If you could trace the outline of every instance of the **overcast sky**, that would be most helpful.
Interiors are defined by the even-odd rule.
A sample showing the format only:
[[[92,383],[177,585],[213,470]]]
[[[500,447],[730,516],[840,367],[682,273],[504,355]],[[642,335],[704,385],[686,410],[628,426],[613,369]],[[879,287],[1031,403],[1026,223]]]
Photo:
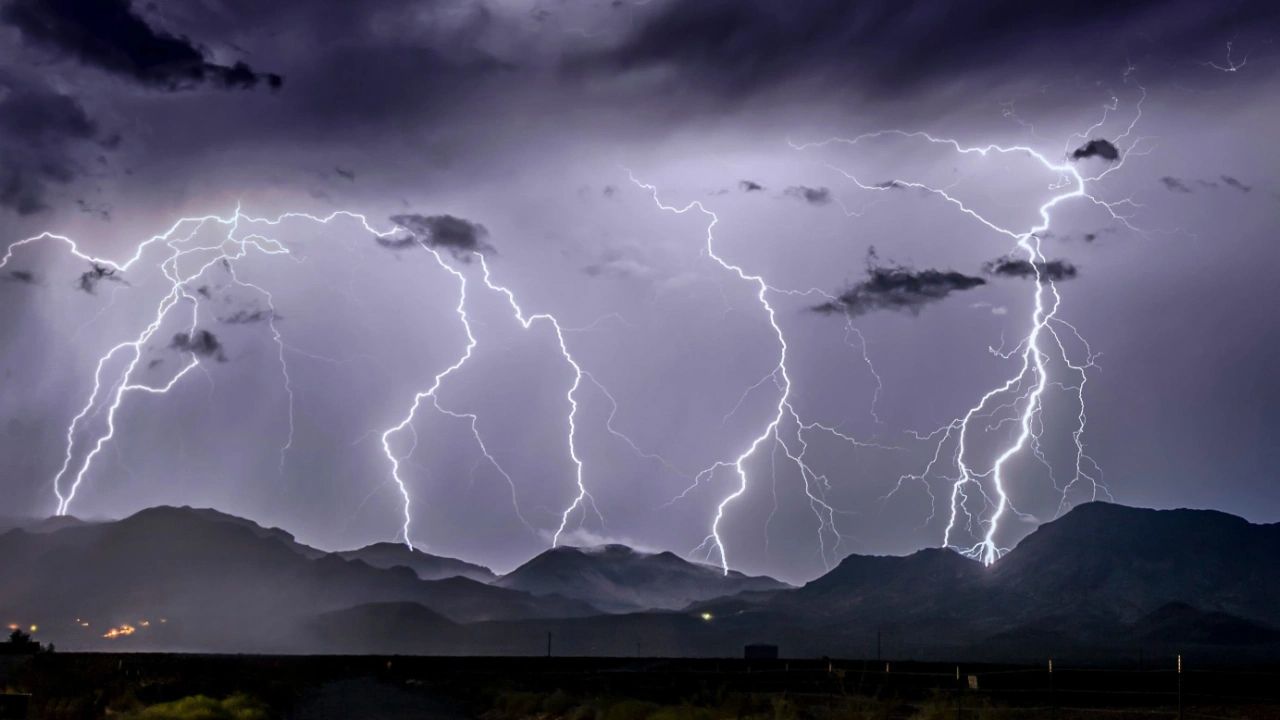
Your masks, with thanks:
[[[414,545],[507,570],[549,546],[569,507],[563,543],[619,542],[722,560],[707,536],[726,497],[718,532],[731,566],[798,582],[815,576],[847,553],[903,553],[949,541],[964,549],[983,541],[1000,497],[991,466],[1011,446],[1000,483],[1010,502],[993,537],[1005,549],[1040,523],[1095,495],[1143,507],[1213,507],[1267,523],[1280,516],[1277,225],[1280,202],[1275,3],[985,3],[945,9],[933,2],[625,2],[331,2],[7,0],[0,5],[0,222],[5,246],[47,231],[74,239],[82,254],[124,265],[147,238],[174,231],[121,270],[89,262],[54,237],[15,247],[0,270],[0,511],[8,515],[51,515],[83,468],[71,514],[115,518],[157,503],[210,506],[285,529],[327,550],[403,538],[404,503],[381,439],[470,345],[458,311],[461,280],[475,348],[441,382],[432,399],[387,444],[400,463]],[[1062,298],[1041,339],[1046,374],[1019,373],[1038,289],[1047,300]],[[358,219],[178,223],[182,217],[235,216],[353,211],[388,235],[379,241]],[[520,325],[505,295],[485,287],[477,251],[528,316],[547,312],[561,323],[568,362],[549,321]],[[1034,266],[1014,237],[1041,225],[1040,206],[1079,188],[1088,193],[1053,205]],[[583,483],[592,500],[579,503],[569,436],[571,406]],[[930,138],[1035,151],[967,153]],[[968,467],[955,528],[947,535],[955,482]],[[957,421],[1007,382],[969,419],[961,467]],[[1028,401],[1036,439],[1017,445]],[[189,278],[169,307],[174,275]]]

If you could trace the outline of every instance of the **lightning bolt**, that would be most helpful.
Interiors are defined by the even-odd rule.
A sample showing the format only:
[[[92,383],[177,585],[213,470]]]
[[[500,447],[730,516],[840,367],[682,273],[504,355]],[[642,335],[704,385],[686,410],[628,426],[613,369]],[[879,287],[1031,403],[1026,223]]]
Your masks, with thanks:
[[[875,193],[906,186],[936,197],[994,233],[1010,238],[1034,271],[1035,282],[1027,331],[1011,353],[992,352],[1017,364],[1007,381],[987,391],[965,413],[921,439],[935,442],[933,455],[921,473],[899,477],[898,487],[911,478],[925,483],[953,442],[950,512],[942,543],[990,565],[1005,551],[998,544],[1001,519],[1008,513],[1019,513],[1009,495],[1006,465],[1028,448],[1050,471],[1053,483],[1061,492],[1060,512],[1078,483],[1091,484],[1094,498],[1106,493],[1101,470],[1085,450],[1085,387],[1097,356],[1075,327],[1058,316],[1063,300],[1053,279],[1044,273],[1043,235],[1050,229],[1053,210],[1067,201],[1084,200],[1104,209],[1114,220],[1132,228],[1122,208],[1139,207],[1130,199],[1107,201],[1090,192],[1089,186],[1125,164],[1144,138],[1129,140],[1143,112],[1140,99],[1133,120],[1116,142],[1128,141],[1119,161],[1097,176],[1085,176],[1071,162],[1057,162],[1028,145],[970,145],[921,131],[887,130],[791,146],[804,151],[890,138],[940,145],[959,155],[1020,155],[1029,157],[1059,179],[1049,187],[1056,193],[1038,208],[1039,221],[1025,229],[1010,229],[993,222],[945,189],[907,180],[867,185],[851,172],[828,164],[859,189]],[[139,334],[112,347],[97,360],[90,396],[67,426],[64,458],[52,481],[59,516],[66,514],[98,456],[116,435],[118,410],[130,394],[164,395],[203,363],[200,354],[188,349],[186,362],[163,384],[151,385],[136,378],[145,348],[179,305],[191,307],[186,336],[190,341],[199,329],[202,305],[190,286],[220,264],[235,284],[264,296],[288,402],[288,434],[279,450],[281,473],[295,438],[294,389],[286,358],[288,347],[276,323],[276,305],[271,291],[238,277],[234,264],[251,253],[293,256],[284,243],[253,231],[242,235],[241,228],[276,227],[291,219],[327,224],[338,219],[353,220],[374,236],[386,238],[408,228],[375,229],[362,214],[340,210],[323,217],[294,211],[271,218],[247,216],[237,207],[232,215],[179,218],[167,231],[141,242],[130,256],[118,262],[86,253],[68,236],[47,232],[9,244],[0,262],[3,269],[22,246],[45,241],[65,244],[72,256],[119,273],[129,272],[155,246],[169,249],[157,267],[169,286]],[[776,363],[760,381],[746,389],[731,416],[750,393],[772,383],[778,396],[767,422],[737,454],[703,468],[680,498],[724,468],[736,473],[737,486],[718,502],[709,533],[697,548],[729,573],[731,555],[722,532],[729,508],[749,489],[748,463],[767,442],[771,445],[771,461],[779,448],[799,471],[810,507],[817,519],[817,543],[825,565],[846,537],[837,526],[837,516],[846,514],[826,501],[830,480],[809,465],[807,435],[820,432],[857,447],[894,448],[861,441],[831,425],[806,421],[793,406],[788,344],[772,296],[832,295],[816,290],[782,290],[717,253],[715,233],[720,217],[698,200],[679,206],[663,203],[657,186],[642,182],[628,171],[632,183],[649,194],[658,210],[679,215],[696,213],[706,218],[705,254],[723,269],[751,287],[778,346]],[[415,394],[400,421],[380,433],[382,451],[390,466],[390,477],[403,500],[399,536],[411,549],[412,497],[401,470],[407,455],[393,447],[401,433],[410,432],[416,448],[415,418],[426,400],[439,413],[467,422],[482,455],[510,485],[514,513],[532,531],[520,510],[514,479],[491,453],[482,436],[477,415],[445,408],[438,395],[443,385],[471,359],[478,344],[468,314],[468,277],[426,240],[414,239],[458,285],[455,313],[466,336],[465,346],[454,362],[435,374],[427,388]],[[503,295],[525,331],[537,323],[549,325],[574,378],[565,393],[568,455],[574,467],[575,495],[562,512],[551,546],[557,546],[576,512],[593,511],[604,522],[588,488],[578,445],[580,393],[585,380],[596,386],[613,405],[605,427],[641,457],[668,464],[613,427],[619,405],[609,391],[576,360],[565,341],[567,330],[551,313],[527,314],[510,289],[495,282],[484,254],[477,254],[485,288]],[[1045,396],[1050,387],[1074,394],[1079,409],[1072,438],[1076,450],[1074,476],[1060,487],[1040,446]],[[976,419],[1012,411],[993,427],[1014,423],[1018,431],[985,468],[972,459],[970,431]],[[845,343],[858,351],[877,384],[870,408],[874,419],[883,386],[868,353],[866,341],[846,314]],[[972,498],[984,501],[978,521],[980,539],[973,545],[957,546],[953,540],[961,525],[973,528]],[[209,225],[226,229],[213,245],[195,240]],[[1053,380],[1051,366],[1060,361],[1072,374],[1071,381]],[[1089,137],[1119,105],[1113,98],[1099,122],[1078,136]],[[84,427],[101,414],[104,428],[92,435]],[[81,437],[87,434],[87,453],[76,463]]]
[[[806,296],[817,293],[831,300],[831,295],[816,289],[801,290],[781,289],[770,285],[762,275],[752,274],[716,253],[714,231],[721,218],[700,201],[693,201],[683,206],[664,204],[656,186],[639,180],[628,170],[628,175],[632,183],[649,194],[658,210],[683,215],[695,211],[707,218],[704,253],[724,269],[755,288],[757,299],[779,347],[778,359],[770,372],[754,385],[749,387],[729,415],[733,413],[749,393],[771,381],[779,391],[773,414],[763,428],[738,455],[728,460],[718,460],[695,475],[692,485],[671,502],[683,498],[703,481],[711,479],[718,470],[732,468],[738,479],[737,487],[718,502],[709,533],[694,551],[703,553],[707,561],[717,556],[724,575],[730,570],[729,552],[721,530],[728,508],[748,490],[749,480],[746,464],[766,442],[772,439],[799,471],[810,508],[817,519],[817,540],[820,557],[829,570],[831,556],[838,553],[841,541],[846,537],[837,526],[836,517],[845,513],[826,502],[825,492],[830,486],[828,478],[811,467],[805,457],[808,450],[804,432],[823,431],[858,447],[884,447],[870,443],[864,443],[830,426],[803,421],[791,403],[792,381],[787,364],[789,347],[769,295]],[[795,432],[782,433],[784,424]],[[862,348],[868,366],[874,369],[865,355],[865,343]]]
[[[378,237],[390,237],[402,228],[376,229],[363,214],[342,210],[323,216],[291,211],[272,218],[247,216],[237,207],[229,217],[210,215],[180,218],[168,230],[139,244],[128,258],[118,261],[85,252],[73,238],[47,231],[9,244],[0,260],[0,269],[6,266],[20,248],[39,242],[56,242],[65,245],[72,256],[120,274],[139,264],[152,246],[166,246],[170,252],[158,265],[169,285],[151,320],[136,337],[113,346],[97,360],[90,396],[67,426],[64,458],[52,481],[59,515],[66,515],[98,456],[117,434],[116,416],[126,397],[135,392],[165,395],[202,362],[198,354],[188,351],[188,361],[162,386],[149,385],[134,379],[148,342],[153,339],[173,309],[181,303],[189,303],[193,309],[187,337],[192,338],[200,325],[200,293],[191,293],[189,287],[220,263],[236,285],[260,292],[269,306],[268,324],[276,347],[289,405],[288,435],[280,450],[281,470],[294,440],[294,392],[286,358],[287,345],[275,322],[277,311],[273,295],[266,288],[239,278],[234,263],[253,251],[269,255],[293,255],[281,242],[256,233],[239,236],[240,227],[277,226],[288,220],[305,220],[326,225],[339,218],[354,220],[366,231]],[[441,406],[436,395],[443,382],[469,359],[476,344],[466,311],[467,283],[465,275],[450,265],[438,251],[419,238],[417,243],[431,254],[437,265],[458,280],[459,300],[455,309],[468,341],[460,358],[433,377],[431,387],[415,395],[403,420],[382,433],[382,446],[391,468],[391,478],[403,499],[403,521],[399,534],[411,548],[411,495],[400,471],[402,458],[391,449],[391,438],[410,426],[423,400],[431,399],[434,408],[450,417],[467,419],[484,456],[510,484],[516,513],[528,527],[516,501],[513,480],[487,449],[477,427],[475,414],[457,413]],[[105,414],[105,429],[89,439],[90,449],[78,463],[74,461],[86,421],[97,414]],[[214,244],[196,244],[195,239],[205,227],[213,225],[227,228],[223,237]],[[121,357],[125,358],[123,367],[109,383],[105,371]],[[201,260],[193,269],[183,271],[182,263],[193,258]]]
[[[527,315],[517,301],[513,291],[494,282],[487,261],[483,255],[477,253],[481,266],[485,285],[491,290],[505,296],[517,320],[526,331],[536,322],[544,322],[552,327],[562,356],[574,372],[574,379],[566,394],[566,400],[570,408],[567,420],[568,428],[568,452],[575,469],[577,493],[562,513],[559,525],[553,536],[552,546],[557,547],[573,512],[589,505],[603,524],[604,520],[595,504],[594,498],[587,489],[584,478],[584,464],[577,451],[577,414],[579,407],[577,395],[583,380],[587,375],[568,349],[565,339],[565,330],[553,315],[546,313]],[[591,377],[592,382],[608,394],[600,383]]]
[[[1029,329],[1012,354],[1018,355],[1018,370],[1004,383],[988,391],[965,414],[920,439],[938,439],[932,456],[921,473],[901,476],[895,489],[908,479],[925,481],[941,458],[944,445],[954,437],[955,447],[952,458],[959,476],[951,478],[950,512],[942,543],[990,566],[1006,550],[997,544],[1001,518],[1008,512],[1017,513],[1007,490],[1006,464],[1030,445],[1038,460],[1048,464],[1039,448],[1039,433],[1035,421],[1042,409],[1045,392],[1052,384],[1045,338],[1051,339],[1060,359],[1080,379],[1075,385],[1057,384],[1075,393],[1079,409],[1072,437],[1076,452],[1074,477],[1061,489],[1060,513],[1067,505],[1069,492],[1079,481],[1093,484],[1093,498],[1106,493],[1097,464],[1087,453],[1082,439],[1087,422],[1084,393],[1088,369],[1094,367],[1095,354],[1074,326],[1057,316],[1063,300],[1054,281],[1043,272],[1042,236],[1050,229],[1052,211],[1066,201],[1082,199],[1101,207],[1115,220],[1132,227],[1117,207],[1137,207],[1130,199],[1107,202],[1090,193],[1088,185],[1122,166],[1143,139],[1138,137],[1127,144],[1119,161],[1097,176],[1087,177],[1071,162],[1056,163],[1029,145],[995,145],[967,146],[954,139],[923,132],[892,129],[802,144],[788,143],[797,150],[819,149],[835,144],[855,146],[871,140],[892,137],[943,146],[960,155],[1027,155],[1060,179],[1049,188],[1059,191],[1038,208],[1039,222],[1022,231],[999,226],[944,189],[908,180],[895,179],[890,183],[866,184],[852,173],[831,164],[827,165],[864,191],[883,192],[896,187],[914,188],[944,201],[988,229],[1009,238],[1034,270],[1035,280]],[[969,432],[973,419],[1011,408],[1016,410],[1017,435],[999,451],[990,467],[976,469],[970,458]],[[968,508],[971,489],[981,496],[990,514],[979,520],[980,538],[974,545],[955,547],[952,538],[964,514],[966,528],[972,529],[973,517]],[[1061,338],[1066,332],[1085,348],[1086,360],[1075,362]],[[1146,93],[1144,88],[1132,121],[1115,142],[1128,141],[1140,119]],[[1118,100],[1104,106],[1102,119],[1077,137],[1088,137],[1105,123],[1109,113],[1117,109]],[[1000,397],[1016,396],[1002,405],[991,407]],[[993,499],[982,481],[989,482]]]
[[[1210,61],[1202,62],[1201,65],[1221,72],[1232,73],[1237,72],[1244,68],[1249,60],[1247,56],[1237,63],[1233,58],[1233,46],[1234,40],[1226,42],[1226,65],[1220,64],[1215,61]]]

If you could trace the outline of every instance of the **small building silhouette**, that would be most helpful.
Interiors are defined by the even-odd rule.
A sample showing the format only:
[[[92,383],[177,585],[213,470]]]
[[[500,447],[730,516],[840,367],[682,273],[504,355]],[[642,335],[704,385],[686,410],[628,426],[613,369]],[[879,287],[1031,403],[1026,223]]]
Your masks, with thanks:
[[[778,646],[771,644],[749,644],[744,647],[744,658],[750,660],[776,660],[779,656]]]

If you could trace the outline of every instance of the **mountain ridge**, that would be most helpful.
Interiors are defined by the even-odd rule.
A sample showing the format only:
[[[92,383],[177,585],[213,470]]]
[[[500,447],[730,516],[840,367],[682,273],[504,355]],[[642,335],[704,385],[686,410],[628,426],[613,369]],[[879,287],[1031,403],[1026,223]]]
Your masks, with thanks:
[[[763,576],[749,576],[736,571],[723,572],[720,568],[688,561],[670,552],[644,552],[619,544],[580,547],[561,546],[544,551],[495,581],[495,585],[525,591],[536,595],[557,594],[586,601],[603,610],[622,612],[641,610],[679,610],[695,602],[752,590],[773,590],[789,587],[785,583]]]
[[[989,568],[950,549],[930,548],[903,556],[849,555],[825,575],[799,587],[741,584],[753,578],[686,561],[670,553],[645,553],[618,545],[547,550],[490,585],[462,576],[426,581],[404,563],[385,568],[299,545],[290,534],[212,511],[154,507],[119,521],[0,534],[0,576],[24,580],[0,585],[0,610],[56,632],[59,647],[195,650],[539,655],[550,632],[558,654],[654,654],[699,656],[735,654],[750,641],[778,643],[787,656],[869,657],[882,637],[887,651],[898,657],[1021,660],[1050,656],[1100,659],[1163,651],[1231,659],[1280,660],[1280,524],[1257,524],[1217,511],[1154,510],[1091,502],[1041,526]],[[137,622],[144,617],[169,621],[119,641],[98,638],[106,623]],[[682,604],[689,597],[688,579],[697,593],[733,592]],[[71,617],[92,620],[92,630],[69,627]]]

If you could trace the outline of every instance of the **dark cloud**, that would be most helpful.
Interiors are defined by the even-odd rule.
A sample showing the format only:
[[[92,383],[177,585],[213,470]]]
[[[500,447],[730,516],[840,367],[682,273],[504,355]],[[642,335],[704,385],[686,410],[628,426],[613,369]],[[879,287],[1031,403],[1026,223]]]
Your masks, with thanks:
[[[821,187],[815,188],[801,185],[788,187],[784,191],[785,195],[801,199],[813,205],[825,205],[831,201],[831,193],[828,187]]]
[[[97,285],[104,281],[119,283],[128,285],[127,281],[118,275],[116,270],[96,263],[91,263],[91,269],[81,274],[77,280],[76,287],[80,290],[92,295],[96,293]]]
[[[184,352],[190,353],[198,357],[213,358],[220,362],[225,362],[226,358],[222,344],[216,336],[207,330],[202,329],[189,333],[179,333],[174,336],[169,348]]]
[[[1070,262],[1064,259],[1057,259],[1032,263],[1028,260],[1013,258],[1007,256],[984,263],[984,271],[991,275],[1007,277],[1024,278],[1034,278],[1038,276],[1042,282],[1047,281],[1056,282],[1077,277],[1079,269]]]
[[[814,311],[822,313],[844,313],[855,317],[879,310],[905,311],[916,315],[924,305],[942,300],[953,292],[966,290],[986,284],[984,278],[965,275],[959,272],[930,269],[920,271],[893,264],[881,265],[873,249],[868,255],[867,278],[844,291],[835,299],[813,307]]]
[[[746,192],[761,191],[765,189],[761,184],[750,180],[741,180],[739,183],[739,187],[742,191]]]
[[[153,27],[137,13],[128,0],[10,0],[0,11],[0,20],[18,29],[28,44],[92,67],[133,80],[148,86],[175,90],[205,84],[228,88],[251,88],[262,82],[276,89],[282,82],[280,75],[257,72],[241,61],[229,66],[209,62],[203,50],[187,38],[171,35]]]
[[[280,316],[270,309],[257,309],[251,310],[243,309],[235,312],[230,315],[224,316],[219,318],[219,322],[226,324],[252,324],[267,321],[279,320]]]
[[[458,260],[469,262],[476,253],[488,255],[496,252],[485,240],[489,233],[483,225],[450,215],[425,216],[418,214],[402,214],[390,217],[391,221],[405,230],[408,234],[386,238],[377,236],[376,241],[385,247],[392,249],[402,249],[420,243],[430,248],[447,250]]]
[[[1118,3],[1094,0],[1072,3],[1044,3],[998,0],[970,3],[941,3],[930,0],[795,0],[784,3],[767,0],[700,0],[660,4],[642,16],[634,31],[615,46],[578,57],[571,66],[587,72],[666,70],[672,83],[689,84],[722,96],[743,96],[771,87],[823,84],[847,87],[852,77],[873,95],[902,95],[930,83],[952,83],[956,77],[1034,62],[1039,70],[1057,69],[1078,74],[1083,69],[1124,68],[1130,59],[1182,62],[1213,40],[1228,38],[1241,27],[1272,27],[1280,17],[1280,5],[1268,0],[1246,0],[1230,3],[1169,3],[1153,0]],[[1042,51],[1049,41],[1057,49],[1050,55]]]
[[[1222,175],[1221,178],[1224,184],[1239,191],[1247,193],[1253,190],[1251,186],[1246,185],[1234,177],[1226,175]]]
[[[1095,157],[1101,158],[1109,162],[1113,162],[1120,158],[1120,153],[1117,147],[1106,139],[1095,138],[1073,151],[1069,157],[1074,161]]]
[[[76,200],[76,206],[79,211],[83,213],[93,215],[104,221],[110,221],[111,217],[111,208],[106,205],[96,205],[82,198]]]
[[[1193,181],[1196,186],[1209,189],[1218,189],[1225,186],[1243,193],[1250,193],[1253,188],[1234,177],[1227,175],[1220,175],[1221,183],[1215,180],[1197,179]],[[1186,181],[1170,176],[1165,176],[1159,179],[1170,191],[1186,193],[1193,191]]]
[[[71,183],[81,172],[81,163],[78,158],[82,150],[104,142],[98,140],[99,128],[78,101],[37,82],[18,78],[0,70],[0,203],[0,207],[6,207],[21,215],[29,215],[48,208],[47,196],[53,187]]]
[[[11,270],[3,276],[4,281],[32,285],[37,284],[37,278],[33,272],[25,270]]]
[[[598,277],[606,275],[628,278],[652,278],[657,272],[640,249],[632,247],[611,247],[603,250],[597,260],[583,267],[582,272],[591,277]]]

